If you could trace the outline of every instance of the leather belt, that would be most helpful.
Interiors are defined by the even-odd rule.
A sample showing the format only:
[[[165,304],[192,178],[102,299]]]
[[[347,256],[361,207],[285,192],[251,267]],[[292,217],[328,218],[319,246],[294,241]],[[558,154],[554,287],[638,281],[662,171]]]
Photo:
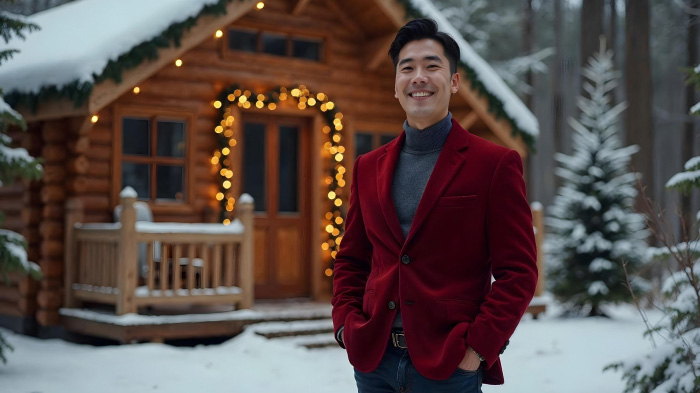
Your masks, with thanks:
[[[403,349],[407,349],[406,343],[405,336],[403,331],[396,331],[391,333],[391,337],[393,346],[397,348]]]

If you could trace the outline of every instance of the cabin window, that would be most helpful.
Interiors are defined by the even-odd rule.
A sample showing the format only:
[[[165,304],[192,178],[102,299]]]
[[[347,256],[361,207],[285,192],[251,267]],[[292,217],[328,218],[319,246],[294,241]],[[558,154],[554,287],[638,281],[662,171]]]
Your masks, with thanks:
[[[357,132],[354,139],[355,145],[355,157],[369,152],[392,141],[397,136],[393,134],[376,133],[368,132]]]
[[[186,134],[187,124],[184,119],[177,119],[154,117],[122,117],[122,128],[121,187],[132,186],[139,195],[139,199],[161,202],[185,202],[186,198],[185,163],[187,138]]]
[[[257,53],[262,53],[275,56],[288,57],[319,62],[322,60],[322,52],[323,40],[311,38],[285,34],[277,32],[259,31],[235,28],[228,31],[229,50]]]

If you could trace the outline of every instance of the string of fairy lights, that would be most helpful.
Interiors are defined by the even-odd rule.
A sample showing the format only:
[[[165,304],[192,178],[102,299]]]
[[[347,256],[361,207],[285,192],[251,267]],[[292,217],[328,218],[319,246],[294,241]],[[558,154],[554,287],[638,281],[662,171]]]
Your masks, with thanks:
[[[342,227],[345,218],[341,209],[343,203],[346,169],[344,162],[345,148],[343,144],[343,115],[336,107],[334,102],[324,92],[312,93],[304,84],[293,87],[279,87],[265,93],[256,93],[233,84],[221,92],[219,97],[211,105],[220,111],[221,119],[214,129],[218,137],[218,147],[213,151],[210,161],[213,168],[219,175],[219,190],[215,196],[221,207],[220,220],[224,225],[231,225],[236,200],[233,194],[233,180],[236,175],[233,157],[236,153],[237,141],[234,128],[236,120],[232,109],[234,105],[244,110],[252,109],[275,111],[284,102],[294,102],[299,110],[316,109],[321,112],[326,123],[320,131],[329,138],[323,145],[324,157],[328,159],[328,171],[323,180],[327,192],[324,196],[327,202],[323,219],[323,228],[326,235],[320,245],[326,265],[324,273],[329,277],[333,275],[333,263],[343,236]],[[176,59],[173,64],[179,68],[183,67],[183,59]],[[132,91],[136,96],[142,92],[141,86],[135,86]],[[223,31],[217,30],[214,35],[215,40],[223,37]],[[92,114],[91,119],[92,123],[96,123],[100,120],[98,114]],[[256,10],[262,10],[265,4],[261,1],[256,4]]]
[[[211,163],[220,176],[220,188],[215,198],[221,203],[221,221],[226,225],[231,223],[236,200],[232,192],[232,179],[236,174],[233,167],[233,156],[238,142],[235,137],[234,125],[236,120],[232,109],[234,105],[242,109],[258,108],[275,111],[283,101],[294,100],[299,111],[315,108],[323,114],[326,123],[321,130],[329,138],[324,144],[324,151],[329,161],[329,171],[325,178],[327,206],[323,219],[326,236],[321,245],[321,249],[326,255],[326,259],[331,261],[325,271],[326,276],[332,276],[332,263],[337,253],[337,249],[342,239],[342,226],[344,218],[341,208],[343,204],[343,189],[346,183],[345,178],[346,169],[343,163],[345,151],[343,144],[343,114],[335,108],[335,103],[323,92],[313,93],[304,85],[288,88],[284,86],[261,94],[242,89],[236,84],[223,90],[217,100],[212,103],[213,107],[220,110],[221,120],[214,130],[218,137],[219,147],[212,152]]]

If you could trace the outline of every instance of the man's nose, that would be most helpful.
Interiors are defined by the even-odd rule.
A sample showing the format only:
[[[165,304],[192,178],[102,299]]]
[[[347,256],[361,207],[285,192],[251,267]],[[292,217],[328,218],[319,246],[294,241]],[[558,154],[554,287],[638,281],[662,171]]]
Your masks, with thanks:
[[[415,74],[412,80],[412,84],[422,84],[427,83],[427,75],[425,71],[421,69],[417,69]]]

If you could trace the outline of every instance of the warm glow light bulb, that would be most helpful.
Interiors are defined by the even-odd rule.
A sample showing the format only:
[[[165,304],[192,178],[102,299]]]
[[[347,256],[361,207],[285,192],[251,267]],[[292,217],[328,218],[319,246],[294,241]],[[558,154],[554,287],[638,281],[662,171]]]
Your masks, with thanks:
[[[333,272],[333,270],[329,268],[328,267],[325,271],[325,275],[329,277],[332,276]]]
[[[263,9],[265,5],[264,2],[260,1],[256,4],[256,8],[257,10],[261,10]]]
[[[183,65],[183,61],[181,59],[177,59],[175,62],[175,66],[177,67],[181,67]]]
[[[221,108],[222,104],[221,101],[217,101],[219,100],[215,101],[214,100],[213,106],[218,109]]]
[[[140,92],[140,88],[137,86],[136,85],[133,89],[133,93],[135,94],[139,94]]]
[[[224,196],[224,194],[220,192],[216,194],[216,199],[219,201],[223,200]]]
[[[94,123],[95,123],[99,120],[99,116],[97,115],[93,115],[91,118],[91,122]]]
[[[223,31],[221,30],[217,30],[215,33],[215,37],[217,38],[221,38],[223,35]]]

